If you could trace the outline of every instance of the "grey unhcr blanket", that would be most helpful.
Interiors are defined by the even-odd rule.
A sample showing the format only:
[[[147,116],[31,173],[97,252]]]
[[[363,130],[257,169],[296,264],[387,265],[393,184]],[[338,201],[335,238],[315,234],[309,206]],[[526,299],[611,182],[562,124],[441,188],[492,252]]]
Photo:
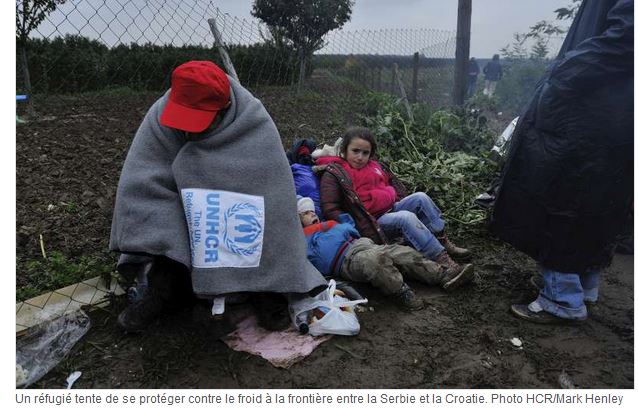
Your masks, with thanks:
[[[198,137],[159,125],[159,118],[167,100],[168,92],[150,108],[134,139],[124,164],[117,192],[111,232],[110,249],[122,253],[120,263],[125,263],[139,255],[163,255],[190,267],[194,292],[201,297],[211,297],[219,294],[245,291],[305,293],[325,284],[325,278],[307,261],[305,240],[297,214],[293,179],[276,127],[261,102],[231,78],[231,105],[221,122],[213,131]]]

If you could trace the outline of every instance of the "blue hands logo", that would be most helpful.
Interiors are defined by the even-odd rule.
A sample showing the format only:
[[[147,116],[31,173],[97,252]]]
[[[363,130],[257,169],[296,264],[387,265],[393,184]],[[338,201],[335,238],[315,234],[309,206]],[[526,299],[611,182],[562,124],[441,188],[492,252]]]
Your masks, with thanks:
[[[235,220],[244,222],[244,224],[235,225],[234,229],[238,232],[247,234],[243,236],[238,236],[234,239],[237,242],[249,244],[253,243],[257,237],[261,234],[261,226],[253,214],[235,214]]]
[[[235,254],[244,256],[253,254],[260,246],[261,242],[260,237],[262,236],[263,228],[259,220],[263,217],[261,211],[253,205],[248,203],[238,203],[229,208],[224,214],[224,219],[225,227],[223,237],[224,242],[231,252]]]

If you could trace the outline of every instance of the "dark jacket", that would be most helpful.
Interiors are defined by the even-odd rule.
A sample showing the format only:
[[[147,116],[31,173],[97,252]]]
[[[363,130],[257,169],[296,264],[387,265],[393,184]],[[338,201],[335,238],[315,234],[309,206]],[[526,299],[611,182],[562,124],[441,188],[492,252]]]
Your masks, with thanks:
[[[316,172],[321,176],[320,189],[320,195],[322,210],[325,220],[338,220],[340,214],[349,213],[354,220],[356,226],[362,237],[370,238],[377,244],[384,244],[389,243],[375,217],[366,210],[360,198],[354,189],[351,178],[345,169],[337,163],[331,163],[324,166],[317,166]],[[406,196],[406,190],[402,183],[386,168],[382,165],[384,171],[389,177],[391,186],[395,188],[398,201]]]
[[[311,165],[313,164],[313,160],[311,154],[316,148],[316,142],[311,139],[301,139],[295,141],[292,146],[291,149],[286,152],[287,157],[290,165],[294,164]]]
[[[491,230],[503,240],[533,257],[545,267],[567,272],[581,272],[589,268],[605,267],[611,263],[615,238],[627,218],[633,195],[633,0],[584,0],[555,63],[549,68],[517,125],[511,141],[512,145],[503,170],[502,180],[491,221]]]
[[[502,68],[499,62],[491,60],[483,69],[483,71],[486,80],[495,81],[499,81],[502,77]]]
[[[469,64],[468,75],[468,80],[471,82],[476,82],[479,72],[480,74],[480,69],[478,64],[476,60],[470,60]]]

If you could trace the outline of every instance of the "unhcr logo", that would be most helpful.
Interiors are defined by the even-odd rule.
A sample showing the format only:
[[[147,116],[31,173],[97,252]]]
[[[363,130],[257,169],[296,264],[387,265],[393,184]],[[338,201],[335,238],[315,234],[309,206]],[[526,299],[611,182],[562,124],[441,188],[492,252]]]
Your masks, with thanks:
[[[265,227],[265,209],[263,197],[226,191],[195,188],[181,189],[182,200],[190,241],[191,263],[194,268],[217,268],[228,267],[243,268],[259,266],[262,252]]]
[[[223,220],[225,225],[223,237],[223,241],[226,246],[234,255],[245,256],[251,255],[260,248],[263,227],[259,220],[263,217],[260,210],[255,206],[246,202],[241,203],[237,203],[228,209],[224,214]]]

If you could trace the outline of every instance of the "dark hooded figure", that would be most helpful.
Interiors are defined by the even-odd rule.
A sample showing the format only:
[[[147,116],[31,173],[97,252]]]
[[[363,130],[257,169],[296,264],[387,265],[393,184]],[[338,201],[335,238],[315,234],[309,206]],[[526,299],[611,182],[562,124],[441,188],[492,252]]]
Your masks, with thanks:
[[[471,57],[469,63],[467,82],[467,97],[470,98],[475,95],[477,81],[480,70],[479,66],[475,58]]]
[[[494,94],[496,87],[497,83],[502,79],[503,73],[502,68],[499,62],[499,54],[494,54],[491,61],[483,68],[483,72],[485,77],[485,86],[483,92],[483,94],[488,96],[490,99]]]
[[[515,316],[540,323],[575,322],[587,319],[587,304],[597,302],[601,270],[611,264],[615,239],[627,218],[632,205],[633,189],[633,0],[584,0],[578,12],[555,62],[549,67],[534,96],[518,122],[503,172],[501,187],[497,197],[490,228],[499,237],[539,261],[545,284],[536,300],[528,305],[512,305]]]

